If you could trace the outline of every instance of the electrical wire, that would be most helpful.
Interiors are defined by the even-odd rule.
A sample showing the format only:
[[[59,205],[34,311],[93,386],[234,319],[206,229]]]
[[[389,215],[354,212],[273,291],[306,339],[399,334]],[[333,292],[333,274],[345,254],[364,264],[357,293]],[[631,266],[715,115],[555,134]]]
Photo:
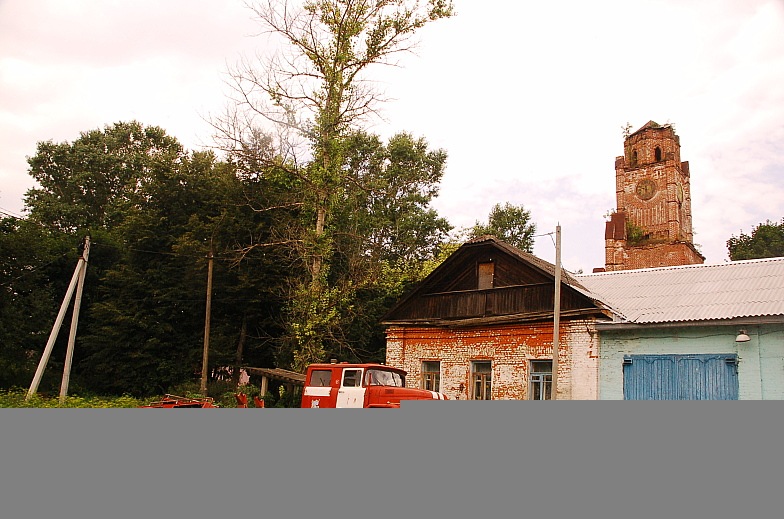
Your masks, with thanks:
[[[25,273],[0,284],[0,287],[4,287],[11,286],[11,284],[24,278],[29,275],[30,275],[39,270],[49,266],[53,264],[67,256],[73,254],[73,251],[67,251],[60,256],[45,264],[34,267],[32,267],[25,271]]]

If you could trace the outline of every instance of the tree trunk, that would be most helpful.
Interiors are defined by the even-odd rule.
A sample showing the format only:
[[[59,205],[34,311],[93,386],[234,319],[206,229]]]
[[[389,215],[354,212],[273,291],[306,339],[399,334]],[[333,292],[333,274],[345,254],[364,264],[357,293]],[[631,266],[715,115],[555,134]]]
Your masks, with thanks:
[[[244,346],[247,334],[247,316],[243,315],[240,334],[235,359],[235,365],[232,374],[232,382],[235,387],[239,386],[241,372],[240,371],[242,363]]]

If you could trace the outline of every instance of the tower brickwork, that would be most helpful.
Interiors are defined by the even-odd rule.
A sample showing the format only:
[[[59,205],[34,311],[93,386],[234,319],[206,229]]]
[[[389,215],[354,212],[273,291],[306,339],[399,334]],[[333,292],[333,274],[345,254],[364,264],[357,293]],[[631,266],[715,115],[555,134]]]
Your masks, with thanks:
[[[693,239],[689,164],[680,160],[680,140],[671,125],[661,125],[651,121],[624,139],[624,155],[615,158],[617,209],[606,223],[605,236],[605,270],[611,271],[704,263],[704,258],[694,246]]]

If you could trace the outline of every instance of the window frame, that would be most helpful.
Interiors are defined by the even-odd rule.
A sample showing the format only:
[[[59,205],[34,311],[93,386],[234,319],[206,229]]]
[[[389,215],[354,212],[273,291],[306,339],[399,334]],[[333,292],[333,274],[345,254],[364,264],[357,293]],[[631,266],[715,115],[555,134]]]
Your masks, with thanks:
[[[533,359],[529,361],[529,387],[528,400],[552,400],[552,359]],[[542,371],[534,370],[534,366],[546,366],[549,365],[549,371]]]
[[[333,369],[315,369],[311,371],[310,386],[315,387],[331,387],[332,381]],[[326,377],[322,376],[322,375],[326,374]]]
[[[492,400],[492,370],[493,372],[492,360],[482,359],[471,361],[470,370],[470,380],[469,399],[474,400]],[[486,371],[479,371],[475,368],[487,365],[489,369]]]
[[[421,360],[421,388],[430,391],[440,392],[441,360]],[[426,369],[427,364],[437,364],[438,368],[436,371]],[[428,387],[428,382],[431,382],[431,387]]]
[[[347,368],[343,370],[341,378],[341,387],[345,388],[347,387],[351,388],[356,387],[362,387],[364,374],[364,369],[360,368]],[[357,378],[355,380],[355,384],[351,385],[347,385],[346,382],[349,378],[349,373],[355,373]]]

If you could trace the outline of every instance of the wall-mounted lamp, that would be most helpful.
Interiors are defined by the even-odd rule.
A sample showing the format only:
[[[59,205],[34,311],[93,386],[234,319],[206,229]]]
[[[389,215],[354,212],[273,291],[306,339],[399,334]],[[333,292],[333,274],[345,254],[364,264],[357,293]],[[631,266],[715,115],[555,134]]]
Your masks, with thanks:
[[[746,342],[750,341],[750,338],[745,329],[741,329],[738,334],[735,340],[735,342]]]

